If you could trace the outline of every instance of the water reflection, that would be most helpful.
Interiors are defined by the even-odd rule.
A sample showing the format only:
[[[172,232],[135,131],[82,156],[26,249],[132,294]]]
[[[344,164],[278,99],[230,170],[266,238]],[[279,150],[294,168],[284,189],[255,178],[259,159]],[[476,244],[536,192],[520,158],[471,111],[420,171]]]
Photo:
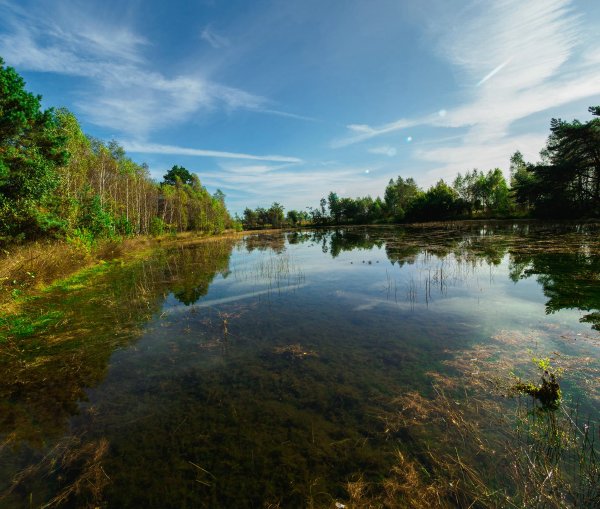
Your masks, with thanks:
[[[528,336],[498,333],[501,327],[526,328],[542,297],[548,314],[570,309],[587,313],[580,319],[597,330],[600,325],[600,241],[594,228],[491,224],[486,226],[392,228],[388,227],[345,228],[249,236],[242,241],[217,240],[162,251],[122,267],[115,265],[81,283],[66,284],[28,304],[30,313],[60,312],[63,319],[41,335],[1,344],[0,417],[0,469],[2,505],[21,508],[32,493],[35,507],[61,495],[66,506],[107,503],[117,507],[205,507],[277,506],[330,506],[332,498],[344,496],[343,483],[358,473],[373,481],[389,468],[398,444],[408,447],[415,438],[407,426],[390,436],[381,417],[397,412],[398,394],[431,393],[431,378],[447,372],[470,373],[469,361],[481,364],[498,355],[498,337],[513,349]],[[505,353],[507,373],[518,361],[519,353]],[[565,315],[563,329],[576,330],[573,315]],[[98,492],[85,491],[82,480],[93,479]],[[486,346],[475,352],[469,349],[478,341]],[[469,352],[465,362],[456,352]]]
[[[510,276],[513,281],[528,278],[535,278],[542,287],[545,295],[548,299],[546,306],[546,313],[554,313],[562,309],[577,309],[589,312],[581,318],[581,322],[590,323],[593,329],[600,330],[600,257],[594,247],[584,243],[578,246],[567,247],[563,246],[548,246],[546,251],[535,253],[530,253],[515,250],[511,253]]]
[[[170,251],[155,252],[151,258],[123,266],[114,266],[84,284],[67,283],[29,303],[26,312],[32,314],[43,314],[49,310],[64,317],[57,324],[42,334],[24,339],[10,338],[8,342],[2,345],[0,389],[0,434],[17,443],[24,442],[37,446],[62,435],[67,428],[70,417],[78,412],[79,402],[87,400],[85,389],[95,386],[105,378],[111,354],[117,349],[129,345],[138,338],[142,331],[140,327],[159,311],[166,295],[172,292],[179,301],[189,305],[208,293],[209,286],[217,274],[226,272],[234,243],[229,241],[203,243],[202,248],[184,247]]]
[[[399,266],[416,264],[419,256],[432,257],[442,260],[452,255],[455,262],[476,265],[500,265],[505,257],[509,259],[509,277],[513,282],[534,277],[542,287],[547,299],[546,312],[551,314],[563,309],[575,309],[591,312],[581,318],[581,322],[590,323],[595,330],[600,330],[600,230],[595,225],[561,225],[499,224],[477,225],[452,228],[434,226],[408,227],[403,229],[379,227],[360,227],[309,232],[294,232],[288,235],[289,244],[309,243],[321,245],[323,251],[335,258],[345,251],[363,250],[369,251],[376,247],[385,246],[385,253],[390,262]]]

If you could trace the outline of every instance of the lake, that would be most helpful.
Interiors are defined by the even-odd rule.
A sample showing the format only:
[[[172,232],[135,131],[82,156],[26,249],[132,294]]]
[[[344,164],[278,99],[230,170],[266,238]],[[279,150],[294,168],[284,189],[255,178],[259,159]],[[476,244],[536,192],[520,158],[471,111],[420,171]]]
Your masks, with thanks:
[[[121,508],[274,507],[470,507],[555,507],[554,502],[589,507],[600,502],[597,451],[600,386],[600,228],[596,225],[476,222],[398,227],[356,227],[257,234],[177,244],[124,263],[110,263],[54,286],[27,304],[28,312],[51,324],[42,334],[14,338],[0,347],[0,507],[117,507]],[[551,409],[514,387],[551,378],[559,379],[563,402]]]

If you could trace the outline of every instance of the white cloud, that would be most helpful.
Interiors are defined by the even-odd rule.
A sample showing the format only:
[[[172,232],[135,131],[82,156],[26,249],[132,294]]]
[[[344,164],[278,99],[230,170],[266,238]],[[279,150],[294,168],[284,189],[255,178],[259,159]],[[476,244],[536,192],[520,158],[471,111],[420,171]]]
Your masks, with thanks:
[[[262,113],[269,114],[286,118],[290,118],[298,120],[302,120],[312,122],[322,122],[318,119],[313,117],[287,112],[261,107],[257,109]]]
[[[293,163],[299,163],[303,161],[300,158],[277,155],[256,155],[241,153],[190,148],[159,144],[147,143],[143,143],[135,141],[124,141],[123,148],[128,152],[146,154],[161,154],[178,155],[198,157],[207,157],[231,159],[241,159]]]
[[[99,20],[90,13],[82,12],[74,4],[67,2],[48,12],[48,16],[38,16],[11,3],[3,2],[0,6],[0,17],[4,22],[0,32],[0,53],[9,64],[24,70],[55,73],[83,78],[91,82],[91,86],[81,87],[76,105],[90,122],[140,138],[155,130],[188,120],[196,113],[220,107],[228,110],[244,108],[259,112],[269,104],[266,99],[239,89],[222,85],[198,74],[190,73],[168,76],[154,69],[144,54],[151,44],[124,24]]]
[[[380,155],[384,155],[389,157],[393,157],[397,154],[397,150],[395,147],[387,146],[379,146],[377,147],[373,147],[368,149],[368,152],[374,154]]]
[[[437,147],[417,148],[415,152],[415,157],[428,163],[432,163],[435,167],[419,178],[419,184],[426,187],[433,184],[441,178],[452,180],[458,172],[463,173],[474,168],[485,170],[496,168],[505,169],[508,165],[509,157],[517,150],[521,151],[526,160],[534,161],[538,160],[538,153],[546,138],[546,134],[528,134],[520,136],[513,136],[482,142],[478,141],[471,143],[467,140],[456,146],[441,145]]]
[[[210,25],[204,28],[201,33],[200,37],[215,49],[225,48],[230,46],[230,41],[225,37],[221,35],[214,31]]]
[[[362,124],[352,124],[347,126],[348,130],[352,133],[348,136],[335,140],[331,144],[332,148],[339,148],[363,141],[410,127],[425,123],[432,117],[418,119],[401,119],[381,126],[373,127]]]
[[[518,137],[513,131],[516,122],[531,115],[587,98],[600,95],[600,53],[593,50],[581,51],[581,47],[590,28],[574,9],[570,0],[504,0],[496,2],[479,2],[450,14],[446,12],[443,19],[436,19],[433,11],[431,24],[438,27],[435,39],[441,54],[455,70],[464,94],[462,103],[434,114],[415,119],[405,118],[377,127],[366,125],[349,125],[347,137],[332,143],[335,148],[404,130],[411,126],[426,125],[463,131],[459,142],[435,150],[415,151],[415,157],[433,165],[432,174],[450,176],[448,172],[476,167],[506,166],[511,153],[520,148],[530,153],[541,149],[547,134],[547,121],[534,135]],[[531,143],[529,147],[520,147],[522,142]],[[461,26],[459,31],[451,27]]]
[[[379,166],[330,166],[325,169],[321,166],[314,166],[305,164],[300,167],[295,165],[242,165],[224,161],[220,163],[218,172],[207,173],[202,176],[202,182],[210,187],[223,189],[226,193],[242,189],[249,195],[240,200],[232,196],[228,196],[227,203],[235,210],[241,210],[245,207],[267,206],[274,201],[282,202],[288,210],[289,208],[303,209],[307,206],[317,207],[320,199],[331,191],[336,192],[342,196],[364,196],[368,194],[376,197],[385,186],[390,176],[381,176],[373,178],[372,173]]]
[[[478,82],[476,86],[480,86],[481,85],[487,81],[499,72],[507,65],[509,64],[512,57],[507,60],[495,68],[485,76]],[[441,117],[445,116],[445,114],[441,114],[444,110],[439,111]]]

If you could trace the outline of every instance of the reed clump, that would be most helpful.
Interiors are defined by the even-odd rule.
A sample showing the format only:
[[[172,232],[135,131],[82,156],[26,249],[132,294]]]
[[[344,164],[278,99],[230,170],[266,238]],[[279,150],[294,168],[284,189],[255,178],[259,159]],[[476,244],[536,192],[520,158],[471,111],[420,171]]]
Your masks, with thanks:
[[[103,503],[103,493],[105,489],[111,482],[109,475],[105,472],[102,463],[109,449],[109,443],[104,437],[97,440],[85,441],[79,437],[69,437],[60,441],[35,463],[30,465],[13,476],[8,485],[0,493],[0,505],[4,502],[10,503],[14,494],[20,491],[28,492],[30,505],[46,509],[68,506],[89,509],[100,507]],[[58,488],[51,495],[35,490],[35,480],[41,477],[52,479]]]
[[[399,444],[391,468],[381,481],[368,483],[360,476],[347,484],[348,508],[438,508],[474,507],[494,509],[507,508],[553,508],[600,507],[600,465],[597,438],[597,423],[582,420],[577,405],[563,403],[546,404],[538,393],[520,392],[527,399],[506,400],[499,393],[496,400],[484,396],[481,385],[470,389],[462,387],[460,398],[454,389],[455,384],[433,385],[433,395],[425,396],[417,392],[409,392],[393,400],[396,410],[381,414],[384,435]],[[553,370],[544,359],[539,365],[550,383]],[[410,443],[410,454],[402,449]]]
[[[67,276],[77,270],[91,263],[90,254],[66,242],[37,242],[24,245],[15,246],[2,250],[0,257],[0,301],[4,306],[24,292],[32,288],[47,284],[57,279]]]
[[[314,351],[306,348],[299,344],[289,344],[291,345],[278,346],[273,349],[274,353],[281,355],[287,356],[293,358],[299,359],[311,357],[317,357],[317,353]]]
[[[512,386],[512,390],[517,393],[526,394],[532,397],[540,402],[543,409],[557,409],[561,400],[561,391],[558,379],[562,373],[562,369],[555,369],[550,363],[550,359],[535,359],[534,357],[533,362],[536,363],[541,373],[541,379],[539,385],[529,381],[523,381],[518,379],[516,383]]]

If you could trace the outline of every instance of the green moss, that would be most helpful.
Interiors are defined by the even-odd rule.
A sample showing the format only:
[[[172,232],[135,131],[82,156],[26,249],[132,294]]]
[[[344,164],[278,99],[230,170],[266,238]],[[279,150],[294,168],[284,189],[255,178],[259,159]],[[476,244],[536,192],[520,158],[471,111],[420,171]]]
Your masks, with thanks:
[[[86,268],[67,278],[54,282],[45,289],[46,292],[51,292],[57,290],[61,290],[66,292],[83,289],[94,278],[102,274],[106,273],[113,264],[102,261],[100,263],[92,267]]]
[[[28,337],[46,330],[51,326],[56,324],[63,317],[63,313],[59,311],[50,311],[37,316],[30,316],[25,314],[0,316],[0,342],[4,342],[9,338],[23,338]]]

